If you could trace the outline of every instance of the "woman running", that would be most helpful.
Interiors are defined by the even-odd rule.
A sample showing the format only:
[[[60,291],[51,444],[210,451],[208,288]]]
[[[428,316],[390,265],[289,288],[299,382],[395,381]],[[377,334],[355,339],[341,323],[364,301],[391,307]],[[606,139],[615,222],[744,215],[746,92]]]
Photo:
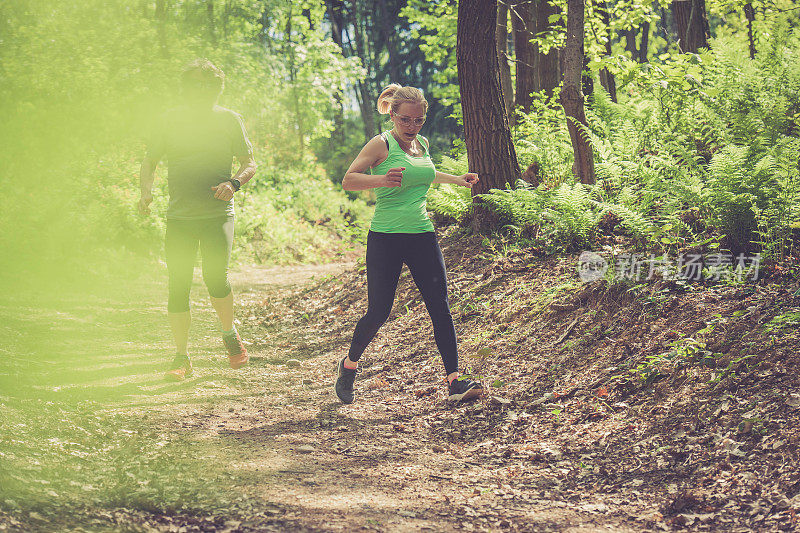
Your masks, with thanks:
[[[167,113],[148,142],[147,153],[142,163],[140,176],[141,194],[139,209],[144,216],[149,213],[156,166],[161,159],[168,160],[169,205],[167,211],[165,251],[169,278],[168,313],[177,352],[165,377],[172,380],[181,380],[193,374],[187,346],[190,323],[190,291],[198,247],[201,251],[203,278],[221,324],[223,342],[228,352],[230,366],[237,369],[248,362],[248,354],[233,323],[233,297],[227,275],[227,270],[233,240],[234,218],[233,195],[254,175],[256,167],[251,146],[240,115],[216,104],[224,86],[224,73],[209,61],[203,59],[195,61],[184,70],[181,82],[183,105]],[[233,156],[240,164],[238,171],[231,177]]]
[[[354,191],[375,189],[377,202],[367,241],[366,261],[368,288],[368,311],[357,323],[348,355],[338,363],[335,390],[340,400],[348,405],[354,401],[353,387],[359,358],[390,314],[403,263],[407,265],[420,292],[433,323],[435,340],[443,360],[449,391],[448,399],[456,401],[479,397],[483,387],[472,379],[459,378],[456,336],[447,296],[445,265],[426,206],[427,193],[432,183],[447,183],[470,187],[479,181],[478,174],[472,173],[456,176],[436,171],[430,158],[428,140],[418,134],[425,121],[428,104],[420,89],[391,84],[379,95],[377,107],[380,114],[389,114],[394,128],[371,139],[363,148],[344,175],[343,189]]]

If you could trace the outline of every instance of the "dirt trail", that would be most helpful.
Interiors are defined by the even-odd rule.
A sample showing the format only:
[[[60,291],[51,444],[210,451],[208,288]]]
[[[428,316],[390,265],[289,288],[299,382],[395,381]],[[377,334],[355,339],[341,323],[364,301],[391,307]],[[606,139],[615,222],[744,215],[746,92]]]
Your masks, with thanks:
[[[591,496],[572,502],[552,498],[545,478],[536,485],[518,486],[509,478],[507,460],[495,464],[470,461],[470,443],[447,442],[435,436],[427,419],[456,410],[469,417],[481,404],[452,407],[445,401],[443,382],[433,393],[441,397],[422,416],[407,408],[416,400],[411,380],[399,369],[380,362],[366,363],[357,381],[358,396],[355,404],[343,406],[332,391],[334,363],[345,351],[347,338],[318,338],[313,325],[296,318],[296,309],[283,308],[285,295],[298,291],[313,278],[341,272],[348,264],[272,268],[244,267],[231,276],[242,309],[259,309],[258,315],[242,316],[240,330],[251,345],[251,365],[238,373],[226,368],[218,370],[234,381],[203,377],[204,368],[166,403],[141,405],[140,409],[151,425],[179,426],[193,438],[214,442],[227,451],[228,469],[251,481],[244,489],[252,512],[225,524],[229,531],[372,531],[635,531]],[[168,530],[175,525],[194,530],[198,517],[185,516],[161,517],[153,515],[146,522],[148,527]],[[289,358],[300,362],[298,366],[286,366]]]
[[[353,328],[366,307],[366,274],[351,263],[288,267],[240,267],[233,273],[239,326],[252,357],[250,366],[234,371],[228,367],[217,321],[197,270],[194,288],[190,350],[196,375],[176,385],[162,379],[172,351],[165,319],[166,271],[154,264],[140,265],[132,276],[93,276],[83,287],[41,288],[34,295],[11,290],[0,307],[0,531],[658,531],[670,529],[764,531],[796,529],[800,498],[796,463],[800,406],[796,392],[798,287],[771,283],[742,287],[714,286],[666,292],[658,283],[638,294],[574,282],[574,257],[539,258],[535,249],[476,254],[479,243],[454,231],[440,237],[447,262],[451,303],[463,360],[491,391],[489,397],[464,405],[449,405],[429,318],[409,275],[402,273],[393,314],[363,356],[354,405],[340,405],[332,389],[335,362],[346,353]],[[671,347],[691,348],[699,337],[715,358],[669,358]]]

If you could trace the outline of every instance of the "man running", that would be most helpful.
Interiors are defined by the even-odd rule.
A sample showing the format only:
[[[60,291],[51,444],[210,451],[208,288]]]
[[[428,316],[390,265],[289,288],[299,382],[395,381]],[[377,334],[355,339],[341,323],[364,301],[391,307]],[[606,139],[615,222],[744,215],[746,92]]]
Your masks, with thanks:
[[[224,87],[224,73],[207,59],[197,59],[184,69],[181,80],[182,105],[167,112],[156,126],[147,146],[147,152],[141,166],[140,177],[141,197],[138,205],[141,215],[149,214],[156,167],[160,160],[166,159],[168,163],[169,206],[167,210],[165,250],[169,279],[168,315],[176,350],[175,357],[165,377],[172,380],[182,380],[193,373],[187,347],[190,322],[189,298],[198,246],[201,252],[203,278],[221,324],[223,342],[228,351],[230,367],[237,369],[248,362],[248,354],[233,323],[233,297],[227,275],[234,230],[234,195],[255,173],[256,166],[251,145],[240,115],[216,104]],[[238,160],[239,170],[231,177],[232,157]]]

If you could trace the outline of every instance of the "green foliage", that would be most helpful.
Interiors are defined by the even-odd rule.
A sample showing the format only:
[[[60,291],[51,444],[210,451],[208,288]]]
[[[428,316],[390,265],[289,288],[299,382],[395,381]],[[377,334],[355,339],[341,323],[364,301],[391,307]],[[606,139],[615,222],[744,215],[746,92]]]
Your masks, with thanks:
[[[771,193],[776,191],[775,171],[776,167],[774,159],[769,154],[759,158],[747,147],[730,144],[715,155],[709,166],[708,187],[705,191],[707,201],[712,210],[715,224],[731,239],[733,246],[740,250],[748,247],[756,227],[756,209],[769,203]]]
[[[465,187],[461,187],[447,184],[443,184],[431,190],[428,195],[427,203],[428,209],[447,220],[454,222],[460,222],[471,212],[472,206],[472,198],[470,190]]]
[[[534,93],[530,113],[520,115],[513,136],[520,166],[525,169],[534,163],[538,168],[544,184],[554,186],[573,179],[571,169],[573,152],[563,109],[557,101],[557,96],[549,98],[543,93]]]
[[[60,512],[68,514],[92,504],[100,508],[123,508],[172,512],[188,509],[208,511],[231,508],[229,496],[235,485],[230,476],[226,476],[216,455],[219,451],[209,444],[146,428],[118,416],[102,416],[92,413],[92,404],[75,407],[58,406],[48,402],[27,401],[4,403],[2,420],[5,431],[0,440],[0,509],[13,513],[34,513],[56,520]]]
[[[600,215],[591,208],[592,204],[589,195],[589,191],[584,185],[577,183],[573,185],[563,184],[554,190],[551,205],[544,211],[543,216],[551,226],[547,233],[553,243],[561,249],[572,250],[588,247],[596,233]]]
[[[684,336],[670,343],[671,350],[665,352],[648,356],[631,370],[644,384],[650,384],[664,376],[664,372],[674,371],[681,367],[694,366],[703,366],[714,368],[717,360],[722,354],[713,352],[707,349],[706,338],[712,335],[715,329],[717,321],[723,320],[721,315],[717,315],[706,327],[697,331],[694,337]]]
[[[428,2],[421,0],[410,0],[407,6],[402,9],[400,14],[412,24],[412,36],[422,41],[420,48],[425,55],[425,59],[441,67],[433,74],[433,80],[437,84],[431,87],[432,95],[446,108],[452,108],[452,116],[461,121],[460,97],[456,64],[456,38],[457,4],[449,2]]]
[[[625,229],[628,234],[639,239],[644,239],[653,234],[655,230],[652,222],[642,213],[624,205],[600,202],[598,205],[602,210],[600,217],[609,212],[616,216],[619,220],[619,224]]]
[[[366,226],[371,215],[371,210],[362,199],[351,200],[335,185],[321,174],[318,168],[311,167],[306,171],[292,170],[273,174],[275,178],[255,184],[254,190],[245,195],[238,204],[236,238],[239,253],[258,263],[282,264],[304,262],[325,262],[337,257],[354,242],[365,242]]]
[[[698,54],[666,54],[648,64],[638,64],[622,56],[614,57],[620,103],[614,103],[598,83],[586,111],[588,127],[584,132],[593,146],[597,183],[594,187],[572,186],[572,149],[560,104],[539,95],[531,112],[521,116],[513,134],[522,168],[529,167],[540,184],[536,189],[524,184],[503,191],[495,190],[482,197],[521,238],[542,241],[552,253],[597,245],[597,235],[608,231],[633,237],[635,243],[675,254],[690,246],[719,246],[739,252],[761,251],[763,257],[782,258],[790,251],[792,227],[800,222],[800,187],[797,162],[800,127],[800,39],[775,27],[775,41],[753,61],[748,58],[742,40],[722,39],[715,41],[711,51]]]
[[[325,34],[324,6],[308,4],[306,12],[284,2],[252,2],[241,0],[214,4],[214,22],[210,20],[205,3],[166,3],[163,12],[157,11],[155,3],[127,0],[119,2],[81,1],[48,2],[15,0],[0,7],[3,43],[0,53],[0,111],[5,126],[0,130],[0,174],[24,184],[0,199],[0,246],[4,251],[0,260],[5,271],[26,262],[28,269],[62,267],[69,258],[103,261],[113,248],[125,247],[143,253],[160,253],[163,222],[159,217],[140,218],[134,213],[138,195],[138,164],[144,154],[143,141],[159,114],[180,102],[178,82],[182,66],[195,57],[208,57],[226,72],[226,85],[220,104],[243,114],[260,169],[239,199],[240,240],[253,226],[259,207],[247,202],[261,202],[272,219],[271,228],[287,236],[270,242],[274,249],[260,252],[260,257],[286,261],[288,257],[320,259],[347,244],[339,239],[359,230],[355,219],[366,214],[362,203],[348,201],[343,193],[325,184],[324,172],[315,163],[309,147],[331,133],[330,109],[348,81],[363,74],[356,59],[345,59]],[[156,183],[154,213],[163,214],[166,193],[163,167]],[[271,197],[285,189],[298,189],[292,196],[310,204],[292,207]],[[277,247],[291,241],[295,249],[282,256]]]

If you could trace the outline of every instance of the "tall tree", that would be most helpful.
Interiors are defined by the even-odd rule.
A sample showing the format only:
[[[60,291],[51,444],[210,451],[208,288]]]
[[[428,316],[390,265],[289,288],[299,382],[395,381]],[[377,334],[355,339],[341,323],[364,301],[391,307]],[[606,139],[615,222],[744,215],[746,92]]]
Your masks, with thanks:
[[[586,134],[587,123],[584,110],[584,95],[581,89],[581,78],[584,60],[584,0],[568,0],[567,7],[567,29],[564,58],[564,82],[560,95],[561,104],[564,108],[567,119],[567,125],[573,147],[574,156],[573,173],[581,183],[590,184],[595,183],[595,177],[592,147]]]
[[[216,24],[214,10],[214,0],[206,0],[206,11],[208,22],[208,34],[210,43],[215,47],[217,46],[217,39]]]
[[[639,63],[643,63],[647,62],[647,55],[650,27],[650,21],[644,20],[639,28],[629,28],[621,30],[620,33],[625,39],[625,50],[631,54],[631,58]],[[639,44],[637,44],[637,38],[639,33],[641,34]]]
[[[562,50],[552,47],[545,53],[541,49],[540,45],[536,42],[536,83],[537,91],[545,91],[548,96],[552,96],[562,79],[562,73],[561,58]],[[555,24],[550,23],[550,18],[557,15],[561,12],[561,8],[548,0],[539,0],[536,4],[536,33],[551,31],[557,28],[563,31],[563,26],[560,20]]]
[[[397,2],[393,2],[385,0],[377,0],[377,12],[380,23],[380,41],[385,42],[388,57],[386,65],[390,81],[398,82],[401,78],[400,60],[398,50],[398,42],[399,36],[397,31],[397,25],[399,18],[400,4]]]
[[[514,94],[508,55],[508,19],[509,9],[508,4],[504,1],[498,3],[496,32],[496,36],[495,34],[501,79],[501,88],[503,93],[505,109],[508,116],[509,122],[512,126],[515,120],[514,107]]]
[[[755,13],[753,5],[751,2],[747,2],[744,6],[744,10],[746,18],[748,22],[748,34],[749,50],[750,58],[754,60],[756,52],[754,37],[753,34],[753,23],[755,20]]]
[[[559,8],[546,0],[523,0],[513,6],[512,15],[512,24],[514,33],[516,60],[516,105],[527,112],[530,108],[532,92],[544,91],[551,96],[561,80],[561,72],[558,49],[550,48],[546,53],[542,52],[538,41],[541,33],[554,29],[549,21],[550,17],[559,13]]]
[[[604,40],[604,45],[606,56],[612,56],[611,40],[610,19],[609,11],[605,0],[599,2],[598,8],[605,32],[603,36]],[[599,76],[601,84],[609,94],[612,101],[617,103],[616,82],[613,73],[606,68],[602,68],[599,73]]]
[[[330,23],[332,39],[345,55],[346,48],[344,44],[344,20],[343,9],[344,5],[341,0],[326,0],[326,14]],[[343,146],[345,137],[344,124],[344,105],[343,98],[339,95],[337,95],[333,111],[333,128],[331,140],[334,141],[336,146]]]
[[[170,55],[167,43],[166,21],[167,17],[167,9],[166,0],[156,0],[155,16],[157,23],[157,34],[161,53],[164,58],[169,58]]]
[[[472,191],[475,202],[475,215],[473,226],[476,230],[485,230],[493,225],[495,216],[477,200],[476,195],[488,192],[492,188],[502,187],[508,182],[514,183],[521,175],[502,97],[498,59],[494,28],[497,20],[497,0],[460,0],[458,9],[456,56],[469,170],[479,173],[480,180]]]
[[[369,138],[377,132],[378,118],[375,109],[376,99],[381,90],[391,82],[419,87],[428,95],[433,93],[434,79],[442,73],[441,61],[428,60],[423,49],[425,38],[436,37],[438,32],[433,35],[424,34],[419,24],[408,19],[404,13],[417,11],[417,3],[403,0],[325,0],[325,12],[332,38],[341,50],[344,58],[358,58],[365,75],[353,80],[350,87],[360,110],[365,137]],[[449,114],[438,99],[432,98],[430,103],[426,133],[437,139],[454,135],[454,121],[445,115]],[[439,47],[455,47],[447,40]],[[455,15],[451,25],[455,34]]]
[[[536,92],[536,45],[532,42],[535,35],[535,21],[534,12],[535,4],[533,0],[524,0],[515,5],[512,11],[512,24],[514,39],[516,64],[515,91],[515,101],[516,107],[525,112],[530,111],[531,101],[531,93]]]
[[[705,0],[674,0],[672,4],[672,10],[676,29],[678,37],[678,43],[680,51],[685,53],[689,52],[693,53],[697,53],[700,48],[709,48],[708,39],[710,36],[705,3]]]
[[[642,63],[647,63],[647,58],[649,43],[650,27],[650,23],[647,19],[642,23],[641,30],[641,38],[637,57],[636,58],[637,62]]]
[[[374,86],[375,74],[375,64],[371,48],[371,41],[366,33],[370,27],[367,12],[362,2],[358,0],[351,0],[351,6],[347,11],[351,14],[352,34],[352,42],[354,46],[355,55],[362,59],[362,64],[366,70],[366,75],[364,79],[357,82],[357,98],[363,121],[365,138],[369,139],[375,136],[377,132],[377,127],[375,117],[375,102],[377,90]]]

